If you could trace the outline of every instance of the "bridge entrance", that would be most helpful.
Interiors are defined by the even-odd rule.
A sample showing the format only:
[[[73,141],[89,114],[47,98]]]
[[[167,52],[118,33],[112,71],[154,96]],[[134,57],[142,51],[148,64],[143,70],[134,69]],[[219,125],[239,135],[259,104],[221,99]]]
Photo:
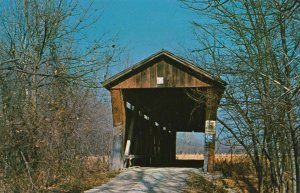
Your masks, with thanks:
[[[205,146],[204,167],[204,171],[213,171],[215,139],[215,130],[216,110],[225,87],[225,82],[219,79],[213,77],[210,73],[179,57],[169,52],[162,50],[130,68],[103,82],[104,87],[110,90],[112,98],[112,105],[114,129],[114,134],[111,165],[111,169],[118,169],[125,167],[136,165],[143,166],[172,166],[180,164],[176,159],[176,132],[203,132],[206,136]]]

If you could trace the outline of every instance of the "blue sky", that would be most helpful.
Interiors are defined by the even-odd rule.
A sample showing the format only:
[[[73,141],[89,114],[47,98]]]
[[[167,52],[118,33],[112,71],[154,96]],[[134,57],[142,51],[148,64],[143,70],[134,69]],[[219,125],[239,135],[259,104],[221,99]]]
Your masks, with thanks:
[[[95,36],[103,34],[107,37],[117,37],[116,45],[123,48],[126,48],[125,54],[128,60],[123,62],[132,63],[133,64],[162,49],[166,49],[172,52],[178,53],[184,48],[190,48],[195,46],[193,31],[191,21],[195,19],[196,16],[189,10],[182,7],[179,1],[175,0],[95,0],[94,4],[95,8],[102,14],[100,19],[97,23],[92,32]]]
[[[95,0],[93,9],[96,9],[99,14],[101,13],[100,20],[94,25],[89,33],[92,37],[97,38],[103,35],[107,38],[112,38],[117,37],[117,41],[112,43],[119,47],[125,48],[123,59],[121,62],[129,63],[116,65],[112,70],[112,75],[123,70],[126,65],[132,65],[162,49],[168,50],[176,54],[182,53],[184,57],[184,50],[197,47],[197,42],[193,33],[192,21],[201,19],[204,23],[208,21],[203,17],[201,18],[190,10],[182,7],[182,4],[177,0]],[[203,135],[197,134],[195,137],[203,143]],[[128,61],[124,60],[125,57],[129,57]],[[81,4],[86,1],[81,0]]]

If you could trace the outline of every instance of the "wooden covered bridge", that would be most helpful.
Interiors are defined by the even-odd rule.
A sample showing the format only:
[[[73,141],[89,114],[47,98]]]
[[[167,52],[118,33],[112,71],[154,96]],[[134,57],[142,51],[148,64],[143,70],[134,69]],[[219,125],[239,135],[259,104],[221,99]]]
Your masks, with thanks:
[[[215,127],[216,113],[219,102],[225,88],[226,83],[190,62],[175,55],[167,51],[163,50],[156,53],[135,65],[104,81],[103,86],[111,92],[113,120],[114,127],[113,136],[113,144],[111,160],[111,169],[115,170],[132,165],[147,166],[172,166],[176,160],[176,132],[201,132],[205,133],[205,149],[204,170],[209,172],[213,171],[215,146]]]

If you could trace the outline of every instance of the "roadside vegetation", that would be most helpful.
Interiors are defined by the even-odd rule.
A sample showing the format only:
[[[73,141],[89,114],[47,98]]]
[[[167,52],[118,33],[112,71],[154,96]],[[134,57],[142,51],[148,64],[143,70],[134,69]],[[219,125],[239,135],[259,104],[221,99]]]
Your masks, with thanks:
[[[112,174],[107,173],[111,142],[111,111],[106,105],[101,103],[102,95],[99,83],[107,73],[107,69],[112,62],[116,50],[100,39],[89,43],[84,37],[87,28],[95,22],[96,17],[90,5],[82,6],[75,1],[55,0],[12,0],[0,2],[0,134],[0,192],[76,192],[96,184],[106,181]]]
[[[116,174],[108,173],[108,157],[110,153],[112,135],[110,109],[101,102],[103,94],[99,84],[107,75],[109,66],[113,63],[119,52],[115,46],[102,38],[89,43],[85,38],[88,30],[97,20],[91,4],[83,7],[74,0],[12,0],[0,2],[0,192],[79,192],[105,182]],[[226,158],[216,157],[215,169],[223,172],[225,178],[208,181],[200,176],[190,175],[187,192],[223,192],[222,186],[253,192],[294,192],[300,192],[300,49],[299,24],[300,18],[300,3],[296,0],[246,0],[240,1],[218,0],[205,1],[199,0],[181,0],[182,5],[199,15],[199,20],[193,21],[196,36],[199,46],[186,52],[189,58],[197,61],[207,70],[226,81],[228,85],[220,104],[220,112],[218,120],[222,128],[227,134],[224,138],[229,144],[241,146],[247,155],[230,155]],[[197,96],[206,94],[198,90],[190,89]]]
[[[211,174],[204,174],[206,173],[199,174],[191,173],[187,181],[187,186],[185,189],[186,192],[227,192],[226,189],[230,189],[236,192],[241,193],[253,193],[258,192],[257,187],[257,181],[254,168],[252,162],[246,154],[230,154],[225,153],[221,154],[215,154],[215,172]],[[203,160],[203,154],[180,154],[176,156],[178,160],[179,159],[198,160]]]
[[[295,193],[300,191],[300,109],[300,38],[299,34],[300,4],[298,0],[246,0],[240,1],[218,0],[205,1],[201,0],[181,0],[183,6],[189,9],[197,15],[197,19],[192,21],[198,45],[186,52],[187,57],[195,61],[205,69],[219,77],[228,83],[219,106],[219,113],[217,119],[221,129],[224,133],[221,140],[226,141],[230,144],[241,146],[250,160],[255,171],[258,192],[262,193],[267,192],[291,192]],[[206,95],[201,90],[193,89],[191,96]],[[199,102],[200,96],[194,99]]]
[[[209,193],[227,193],[227,191],[221,186],[216,185],[215,183],[208,180],[204,177],[201,175],[193,173],[191,173],[188,178],[187,181],[186,187],[182,190],[186,193]]]
[[[254,193],[258,192],[257,188],[258,184],[255,173],[255,170],[251,161],[249,157],[245,154],[221,154],[223,155],[218,155],[216,156],[215,165],[215,171],[219,171],[223,173],[223,178],[215,179],[215,183],[219,186],[232,189],[239,193]]]

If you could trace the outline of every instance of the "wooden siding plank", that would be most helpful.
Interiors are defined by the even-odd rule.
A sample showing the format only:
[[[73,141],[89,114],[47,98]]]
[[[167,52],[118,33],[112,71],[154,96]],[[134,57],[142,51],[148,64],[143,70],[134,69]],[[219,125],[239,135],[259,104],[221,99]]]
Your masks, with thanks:
[[[179,73],[180,71],[179,78],[180,87],[185,87],[185,77],[186,73],[181,70],[180,69]]]
[[[156,63],[150,67],[150,87],[154,88],[155,86],[156,88],[156,82],[157,78],[156,80],[157,76],[157,63]]]
[[[134,76],[132,77],[131,77],[127,79],[113,87],[113,89],[128,88],[134,88],[136,87],[135,76]]]
[[[186,73],[184,74],[186,74],[185,77],[185,86],[188,87],[190,85],[192,85],[192,78],[190,74]]]
[[[192,76],[191,79],[191,84],[196,86],[197,82],[197,79],[196,78]]]
[[[176,80],[176,87],[181,87],[182,86],[181,81],[181,70],[178,68],[176,68],[176,75],[177,73]]]
[[[168,64],[170,63],[165,62],[165,86],[168,87],[173,87],[172,76],[172,65]]]
[[[164,77],[165,73],[165,69],[164,65],[165,67],[165,62],[164,61],[160,61],[159,63],[158,61],[157,68],[157,77]]]
[[[150,68],[148,68],[144,70],[141,72],[141,87],[144,88],[149,88],[150,86]]]
[[[125,110],[124,103],[122,95],[121,90],[117,89],[113,89],[112,91],[111,89],[112,104],[113,122],[114,127],[123,126],[125,123]]]
[[[159,87],[165,87],[165,65],[164,61],[160,61],[157,65],[157,78],[160,77],[162,77],[164,79],[164,83],[162,84],[156,84],[158,88]]]
[[[178,74],[177,71],[178,67],[177,69],[176,67],[172,65],[172,86],[175,87],[177,86],[177,78]]]
[[[164,61],[160,61],[157,65],[156,74],[157,72],[157,78],[163,78],[164,83],[162,84],[156,84],[156,87],[165,87],[165,66]]]
[[[141,86],[141,72],[137,73],[134,77],[135,77],[135,86],[138,88],[142,87]]]
[[[119,85],[122,87],[120,88],[125,88],[129,86],[130,86],[130,80],[132,79],[126,79],[123,83],[123,84]]]

